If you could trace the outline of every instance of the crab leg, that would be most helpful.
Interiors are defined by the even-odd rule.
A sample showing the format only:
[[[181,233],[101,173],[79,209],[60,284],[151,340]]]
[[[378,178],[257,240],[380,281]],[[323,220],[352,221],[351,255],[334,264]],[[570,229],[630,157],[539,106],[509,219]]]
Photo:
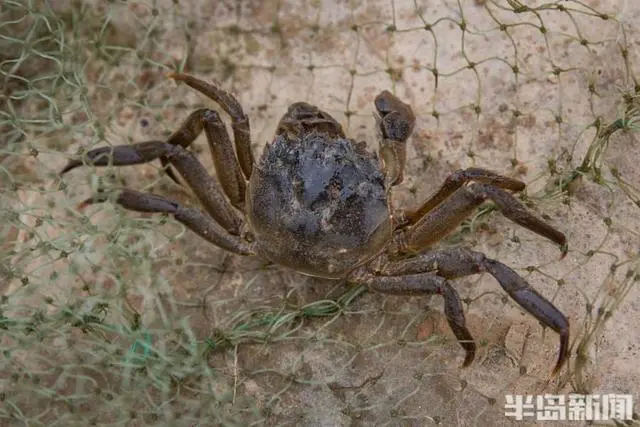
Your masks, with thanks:
[[[177,81],[182,81],[194,89],[197,90],[218,103],[231,118],[237,155],[242,171],[247,180],[250,178],[254,162],[253,154],[251,148],[250,124],[248,116],[245,115],[241,105],[233,95],[221,89],[214,85],[186,74],[176,73],[168,73],[168,77]]]
[[[191,113],[179,129],[167,139],[167,143],[181,146],[185,149],[192,144],[204,129],[219,182],[234,207],[244,212],[244,199],[246,187],[246,183],[231,142],[225,126],[217,112],[207,108],[200,108]],[[168,160],[165,156],[161,156],[160,160],[170,178],[175,182],[180,184],[171,167]]]
[[[526,208],[509,193],[499,188],[486,184],[472,184],[459,188],[439,205],[430,210],[414,224],[400,230],[396,236],[393,249],[398,252],[416,252],[438,241],[447,235],[461,222],[469,216],[473,210],[489,199],[495,203],[502,214],[514,222],[560,245],[564,254],[566,254],[566,239],[565,235],[530,213]]]
[[[204,239],[217,246],[230,252],[242,255],[253,255],[251,249],[240,237],[231,234],[209,216],[198,209],[183,206],[178,203],[153,194],[124,189],[116,193],[114,201],[126,209],[139,212],[164,213],[173,215],[175,219],[183,224]],[[85,201],[79,206],[83,208],[91,204],[105,202],[113,196],[106,193],[99,193]]]
[[[444,299],[444,311],[451,329],[466,353],[463,367],[468,366],[475,359],[476,345],[470,332],[466,326],[463,307],[459,295],[447,279],[430,272],[425,273],[393,276],[387,275],[380,276],[371,274],[361,275],[352,280],[357,283],[365,284],[371,289],[380,293],[405,296],[426,295],[440,294]]]
[[[242,222],[241,217],[234,211],[232,206],[225,198],[217,183],[193,154],[178,145],[173,145],[159,141],[151,141],[141,143],[111,147],[103,147],[89,151],[85,154],[89,164],[96,166],[105,166],[111,163],[115,166],[121,166],[145,163],[160,157],[166,157],[184,178],[211,217],[232,234],[238,235]],[[61,172],[63,174],[83,164],[81,160],[71,160]]]
[[[404,214],[410,221],[410,223],[414,223],[431,210],[441,203],[452,194],[466,183],[473,181],[513,191],[523,191],[526,185],[521,181],[500,175],[482,168],[467,168],[469,169],[459,170],[448,176],[443,184],[437,192],[431,197],[418,209],[412,212]]]
[[[569,343],[570,331],[568,319],[550,302],[546,299],[509,267],[497,261],[487,258],[481,253],[464,248],[451,249],[430,251],[409,259],[391,262],[383,268],[380,274],[399,278],[412,277],[417,274],[429,272],[447,279],[451,279],[486,272],[492,275],[509,295],[524,309],[531,314],[544,325],[549,327],[560,335],[560,345],[559,356],[552,375],[556,375],[569,357]]]

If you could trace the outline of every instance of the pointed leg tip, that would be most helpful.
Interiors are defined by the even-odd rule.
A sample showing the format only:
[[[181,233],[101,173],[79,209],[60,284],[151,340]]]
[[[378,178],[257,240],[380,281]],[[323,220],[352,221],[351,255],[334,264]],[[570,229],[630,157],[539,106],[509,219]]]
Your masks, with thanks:
[[[58,175],[62,176],[72,170],[82,165],[83,164],[79,161],[75,160],[70,160],[64,168],[60,171]]]
[[[568,247],[567,243],[565,243],[561,245],[561,256],[560,258],[561,260],[565,258],[568,252]]]
[[[466,352],[464,362],[463,360],[462,368],[466,368],[471,365],[475,358],[476,352],[476,346],[475,344],[469,336],[468,342],[461,343],[465,351]]]
[[[86,207],[94,203],[93,199],[91,198],[89,198],[76,205],[76,210],[81,212],[84,211]]]
[[[97,193],[93,196],[86,199],[80,203],[76,206],[76,210],[83,211],[86,207],[90,205],[99,203],[103,203],[109,200],[109,196],[103,189],[99,189]]]
[[[569,328],[564,328],[559,332],[560,338],[560,347],[558,359],[554,368],[551,374],[551,378],[556,377],[566,363],[569,358]]]
[[[553,370],[550,375],[549,379],[551,380],[555,379],[564,366],[565,360],[558,360]]]
[[[447,314],[450,327],[457,339],[460,346],[465,352],[465,358],[461,368],[465,368],[471,364],[475,358],[477,348],[472,335],[465,325],[463,314],[460,312],[460,318],[454,320],[450,313]]]
[[[466,368],[471,365],[473,361],[475,358],[475,351],[473,352],[467,352],[467,353],[463,362],[462,367],[462,368]]]

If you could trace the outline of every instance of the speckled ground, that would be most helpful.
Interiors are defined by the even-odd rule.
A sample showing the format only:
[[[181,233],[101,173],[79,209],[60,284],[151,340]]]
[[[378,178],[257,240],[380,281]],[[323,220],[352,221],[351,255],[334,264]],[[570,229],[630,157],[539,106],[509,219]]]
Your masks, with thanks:
[[[513,267],[566,314],[572,324],[573,350],[590,334],[586,363],[574,360],[554,381],[546,381],[557,357],[558,337],[520,310],[488,275],[459,279],[456,286],[467,303],[467,321],[481,348],[475,362],[468,369],[460,369],[464,354],[448,330],[439,298],[405,298],[367,294],[352,303],[342,316],[308,319],[285,335],[280,331],[268,345],[241,346],[211,360],[225,374],[222,383],[233,390],[233,404],[259,407],[259,415],[246,412],[247,419],[270,425],[356,426],[360,425],[533,426],[533,419],[518,422],[504,417],[504,394],[567,393],[575,389],[597,393],[629,393],[640,401],[639,287],[634,285],[603,326],[595,321],[596,309],[609,306],[625,280],[627,269],[638,269],[639,215],[633,197],[611,173],[611,169],[631,185],[640,186],[640,145],[634,133],[615,134],[602,158],[605,184],[593,182],[591,173],[573,183],[565,193],[554,193],[554,180],[581,165],[596,131],[588,127],[598,117],[611,122],[620,116],[622,92],[633,87],[632,74],[637,68],[638,33],[633,24],[640,18],[640,5],[623,1],[556,2],[569,8],[567,13],[552,7],[537,14],[507,11],[507,1],[275,1],[191,2],[175,8],[162,1],[156,18],[151,8],[134,3],[97,10],[112,15],[109,43],[132,46],[148,57],[143,66],[130,59],[108,67],[98,59],[86,69],[95,119],[109,123],[104,129],[111,144],[159,138],[175,128],[191,110],[207,101],[193,91],[166,80],[152,62],[182,64],[189,73],[215,80],[237,95],[251,120],[255,152],[259,154],[289,103],[302,100],[315,104],[336,116],[353,138],[375,144],[373,99],[382,89],[390,89],[413,106],[418,120],[409,148],[405,183],[393,193],[397,206],[417,207],[453,170],[474,166],[485,167],[527,182],[532,209],[568,235],[569,253],[563,260],[556,246],[513,224],[495,212],[467,223],[452,243],[469,246]],[[341,292],[341,285],[274,268],[262,269],[259,261],[227,256],[189,233],[169,244],[164,237],[178,229],[170,223],[154,229],[148,266],[160,274],[162,286],[174,302],[170,311],[178,318],[186,316],[197,337],[206,337],[229,322],[237,308],[301,306]],[[157,174],[157,166],[147,166],[119,172],[128,186],[166,194],[186,202],[189,194]],[[75,183],[65,203],[70,206],[91,191],[94,170],[70,174]],[[143,294],[130,303],[143,312],[147,327],[162,325],[162,316]],[[143,47],[137,25],[154,21],[157,45]],[[65,156],[53,149],[38,158],[53,171],[65,163]],[[78,132],[61,152],[71,154],[95,132],[88,127],[85,134]],[[116,213],[113,209],[93,210],[90,221],[104,227]],[[151,278],[135,276],[135,269],[122,265],[122,274],[144,283]],[[203,136],[196,142],[202,159],[210,164]],[[21,202],[36,204],[38,195],[24,193]],[[620,20],[598,18],[589,7]],[[621,55],[621,43],[628,45],[628,64]],[[208,301],[203,310],[188,303]],[[544,425],[582,425],[569,421]],[[610,265],[622,264],[612,277]],[[107,244],[99,239],[92,243],[98,248]],[[544,2],[525,2],[532,7]]]

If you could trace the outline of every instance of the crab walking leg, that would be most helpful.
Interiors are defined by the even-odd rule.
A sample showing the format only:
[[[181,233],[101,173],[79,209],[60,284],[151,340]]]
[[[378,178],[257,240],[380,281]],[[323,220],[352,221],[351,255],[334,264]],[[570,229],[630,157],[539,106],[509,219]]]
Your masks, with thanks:
[[[202,131],[203,127],[203,115],[209,109],[201,108],[192,112],[178,129],[170,135],[166,142],[173,145],[179,145],[186,149],[195,141]],[[171,167],[166,156],[161,156],[160,159],[162,165],[167,174],[176,184],[181,185],[181,183]]]
[[[472,211],[487,200],[493,201],[504,216],[516,223],[560,245],[564,256],[566,252],[566,239],[565,235],[536,217],[509,193],[499,188],[490,185],[473,183],[467,186],[458,188],[453,194],[442,203],[428,212],[413,225],[403,229],[397,234],[392,249],[398,252],[416,252],[438,241],[449,233],[470,215]]]
[[[126,165],[135,165],[149,162],[162,156],[166,149],[163,145],[164,141],[152,140],[131,145],[112,147],[102,147],[91,150],[83,155],[89,164],[95,166],[108,166],[113,160],[113,164],[117,166]],[[82,159],[71,159],[61,171],[59,175],[63,175],[72,170],[84,164]]]
[[[148,162],[163,156],[167,158],[172,166],[176,168],[189,185],[211,217],[231,233],[235,235],[239,234],[242,218],[234,211],[232,206],[226,199],[218,184],[208,173],[204,167],[195,156],[180,146],[158,141],[150,141],[141,143],[111,147],[103,147],[89,151],[85,155],[91,165],[98,166],[107,166],[110,162],[115,166],[135,165]],[[78,160],[73,160],[60,172],[63,174],[83,164]]]
[[[246,182],[225,126],[217,112],[207,108],[200,108],[191,113],[178,130],[177,130],[167,139],[167,143],[187,148],[193,143],[204,129],[217,176],[222,188],[234,207],[244,212],[244,202],[246,187]],[[161,156],[160,160],[170,178],[175,182],[180,184],[172,169],[166,156]]]
[[[464,248],[454,248],[456,249],[436,250],[420,254],[410,259],[394,261],[382,268],[382,274],[394,276],[404,274],[416,274],[428,272],[450,279],[486,272],[492,275],[509,295],[524,309],[531,314],[544,325],[549,327],[560,335],[560,348],[557,362],[551,376],[557,374],[569,357],[569,350],[570,328],[568,320],[553,304],[542,296],[521,277],[507,266],[497,261],[487,258],[484,254]]]
[[[397,185],[403,182],[404,175],[404,171],[406,160],[406,144],[408,139],[413,131],[415,123],[415,116],[410,106],[403,102],[390,92],[385,90],[378,95],[375,100],[375,107],[378,114],[378,119],[377,126],[382,138],[380,142],[380,148],[379,152],[384,164],[384,170],[388,187]]]
[[[252,252],[247,244],[239,237],[231,234],[211,218],[198,209],[181,206],[177,203],[153,194],[124,189],[117,194],[114,201],[126,209],[140,212],[163,213],[172,214],[180,222],[197,234],[214,245],[231,252],[242,255],[252,255]],[[110,199],[110,195],[106,193],[101,193],[81,203],[81,207],[91,204],[104,202]]]
[[[244,213],[245,207],[246,181],[238,161],[231,141],[227,132],[227,130],[218,113],[212,110],[208,110],[204,117],[205,131],[207,138],[213,157],[215,169],[224,190],[234,207]]]
[[[465,184],[472,181],[508,190],[517,191],[523,191],[526,185],[521,181],[506,177],[481,168],[467,168],[469,169],[459,170],[448,176],[438,191],[426,201],[423,204],[419,209],[405,214],[411,224],[416,222],[423,216],[441,203],[457,190]]]
[[[421,274],[390,276],[366,275],[358,277],[354,281],[367,285],[371,289],[380,293],[403,296],[440,295],[444,298],[444,311],[451,329],[462,347],[467,352],[462,367],[468,366],[475,359],[476,345],[470,332],[467,328],[462,304],[457,292],[445,278],[432,273],[423,273]]]
[[[245,115],[241,105],[233,95],[221,89],[214,85],[186,74],[176,73],[168,73],[168,77],[174,80],[184,82],[189,86],[205,95],[220,105],[231,118],[237,155],[242,170],[246,179],[250,178],[254,162],[253,154],[251,148],[250,122],[248,116]]]

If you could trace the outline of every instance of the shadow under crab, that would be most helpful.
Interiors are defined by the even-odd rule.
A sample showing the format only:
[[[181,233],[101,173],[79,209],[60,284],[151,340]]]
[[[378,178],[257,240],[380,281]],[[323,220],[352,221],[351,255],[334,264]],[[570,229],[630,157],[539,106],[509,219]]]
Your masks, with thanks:
[[[114,201],[128,210],[169,214],[212,244],[239,255],[256,256],[309,275],[367,285],[371,290],[394,295],[414,295],[437,294],[443,296],[445,314],[452,330],[466,352],[463,366],[468,366],[475,358],[476,346],[466,325],[462,303],[450,280],[484,272],[491,274],[514,300],[528,312],[560,335],[559,356],[552,375],[559,371],[569,357],[569,322],[562,313],[508,266],[467,248],[430,249],[484,202],[490,200],[512,221],[558,244],[566,251],[566,236],[530,213],[509,191],[523,191],[525,183],[479,168],[463,169],[450,175],[437,192],[413,212],[395,211],[390,204],[390,189],[403,181],[407,141],[414,129],[415,117],[412,108],[386,90],[375,98],[380,138],[379,157],[367,151],[366,144],[349,139],[338,122],[327,113],[305,102],[293,103],[279,123],[274,140],[267,144],[259,161],[255,164],[252,152],[249,120],[238,101],[229,93],[190,75],[171,73],[169,77],[184,82],[217,102],[232,119],[233,143],[220,116],[213,110],[202,108],[193,112],[179,129],[167,139],[91,150],[83,160],[71,160],[61,173],[65,173],[86,163],[95,166],[139,164],[160,159],[170,177],[177,181],[174,167],[197,196],[204,210],[183,206],[166,198],[125,188],[113,195]],[[205,130],[217,175],[216,181],[187,147]],[[99,193],[81,205],[107,201],[112,195]]]

